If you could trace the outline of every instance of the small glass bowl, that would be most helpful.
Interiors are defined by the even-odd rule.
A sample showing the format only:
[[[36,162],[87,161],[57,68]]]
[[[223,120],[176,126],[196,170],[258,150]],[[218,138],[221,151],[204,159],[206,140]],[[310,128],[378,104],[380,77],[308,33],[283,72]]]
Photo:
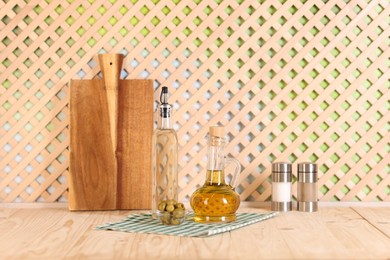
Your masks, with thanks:
[[[156,213],[157,217],[161,222],[164,225],[178,225],[182,224],[185,220],[186,216],[186,212],[184,212],[183,216],[178,217],[177,214],[172,213],[174,212],[161,211],[157,211]]]

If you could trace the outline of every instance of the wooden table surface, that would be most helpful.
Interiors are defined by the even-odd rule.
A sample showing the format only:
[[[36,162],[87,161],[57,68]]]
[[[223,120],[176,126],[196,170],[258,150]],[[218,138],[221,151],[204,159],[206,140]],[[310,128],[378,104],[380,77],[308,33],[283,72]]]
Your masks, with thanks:
[[[320,204],[319,212],[307,213],[294,211],[280,214],[274,218],[233,231],[205,238],[194,238],[95,230],[96,225],[121,220],[132,211],[68,212],[65,204],[0,204],[0,259],[123,259],[127,258],[136,259],[288,259],[390,259],[390,204],[384,202],[369,204]],[[242,203],[239,212],[264,212],[269,210],[269,204]]]

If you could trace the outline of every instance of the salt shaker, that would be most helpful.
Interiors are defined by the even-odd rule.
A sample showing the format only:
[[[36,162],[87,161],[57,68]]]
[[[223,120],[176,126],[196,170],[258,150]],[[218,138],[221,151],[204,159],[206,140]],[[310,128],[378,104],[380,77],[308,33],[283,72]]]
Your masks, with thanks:
[[[317,165],[313,163],[304,162],[298,164],[298,175],[297,198],[297,210],[307,212],[314,212],[318,210],[318,199],[317,192],[318,194],[317,183]]]
[[[291,190],[292,170],[291,164],[286,162],[276,162],[272,164],[272,200],[271,207],[273,211],[291,211],[292,207],[292,194]]]

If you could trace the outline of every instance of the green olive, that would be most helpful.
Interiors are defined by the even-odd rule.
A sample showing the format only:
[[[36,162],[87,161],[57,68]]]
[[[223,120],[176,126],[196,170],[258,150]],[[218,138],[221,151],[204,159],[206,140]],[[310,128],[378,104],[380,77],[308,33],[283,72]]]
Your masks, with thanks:
[[[171,224],[173,225],[177,225],[181,224],[179,219],[173,218],[171,220]]]
[[[172,213],[175,218],[180,218],[184,217],[185,213],[186,212],[182,209],[178,208],[174,210],[173,213]]]
[[[168,225],[170,224],[171,214],[167,212],[164,212],[161,217],[161,220],[163,224],[167,224]]]
[[[177,203],[175,206],[176,209],[183,209],[184,211],[185,208],[183,203]]]
[[[173,212],[175,209],[174,205],[168,204],[165,208],[166,211],[169,212]]]
[[[166,203],[164,202],[160,202],[158,206],[158,210],[161,211],[165,211],[166,205]]]
[[[167,205],[175,205],[177,202],[174,200],[168,200],[166,201]]]

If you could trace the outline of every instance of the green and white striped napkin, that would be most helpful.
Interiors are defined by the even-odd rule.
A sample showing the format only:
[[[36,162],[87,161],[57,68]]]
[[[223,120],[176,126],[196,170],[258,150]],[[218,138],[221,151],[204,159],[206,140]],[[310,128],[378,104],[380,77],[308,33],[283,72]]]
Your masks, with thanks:
[[[237,213],[237,217],[236,222],[212,224],[206,224],[196,223],[192,220],[187,220],[180,225],[174,226],[162,225],[160,221],[152,218],[150,213],[148,214],[143,213],[139,214],[132,214],[128,216],[122,221],[114,223],[109,223],[96,227],[98,230],[110,230],[128,232],[154,234],[161,234],[179,236],[204,237],[213,235],[233,230],[273,217],[278,213],[274,212],[269,213]]]

